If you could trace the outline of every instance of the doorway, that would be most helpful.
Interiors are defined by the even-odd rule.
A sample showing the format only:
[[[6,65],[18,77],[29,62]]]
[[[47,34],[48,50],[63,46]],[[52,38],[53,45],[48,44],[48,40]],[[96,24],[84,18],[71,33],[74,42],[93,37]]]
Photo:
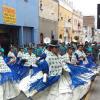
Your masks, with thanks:
[[[3,25],[1,26],[0,27],[0,43],[2,47],[3,47],[5,51],[5,55],[7,55],[10,48],[11,43],[13,45],[18,45],[19,37],[18,39],[19,32],[19,28],[18,27],[10,26]]]

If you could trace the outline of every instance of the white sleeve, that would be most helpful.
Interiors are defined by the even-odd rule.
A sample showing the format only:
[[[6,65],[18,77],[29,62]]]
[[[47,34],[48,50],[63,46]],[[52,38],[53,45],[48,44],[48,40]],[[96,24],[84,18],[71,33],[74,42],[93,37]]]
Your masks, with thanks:
[[[62,67],[66,72],[70,72],[70,70],[67,64],[66,64],[67,61],[65,62],[61,59]],[[62,58],[62,57],[61,57]]]
[[[71,63],[74,64],[76,64],[77,63],[77,59],[75,55],[73,54]]]
[[[26,54],[23,54],[22,59],[27,59],[27,58]]]
[[[9,52],[8,55],[8,57],[11,57],[11,52]]]
[[[71,72],[71,71],[68,66],[67,64],[63,63],[62,64],[63,69],[67,72]]]
[[[21,53],[19,52],[18,51],[17,57],[21,57]]]
[[[67,58],[66,55],[61,56],[62,60],[61,58],[62,62],[64,62],[66,63],[67,62]]]
[[[9,52],[8,55],[8,57],[12,57],[10,60],[11,63],[15,61],[16,61],[16,57],[13,53]]]

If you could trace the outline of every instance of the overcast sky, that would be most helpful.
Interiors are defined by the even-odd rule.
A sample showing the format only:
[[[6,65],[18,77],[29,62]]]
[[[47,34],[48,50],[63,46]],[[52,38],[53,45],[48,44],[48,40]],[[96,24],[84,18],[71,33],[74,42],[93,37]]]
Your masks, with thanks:
[[[96,16],[97,12],[97,4],[100,3],[100,0],[70,0],[74,2],[73,3],[74,8],[75,8],[79,10],[84,14],[82,15],[92,15]]]

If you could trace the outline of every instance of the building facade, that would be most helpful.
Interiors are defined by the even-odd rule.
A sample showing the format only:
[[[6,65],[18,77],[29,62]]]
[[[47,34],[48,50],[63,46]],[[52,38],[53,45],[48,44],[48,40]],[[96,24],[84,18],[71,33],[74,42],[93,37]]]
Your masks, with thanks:
[[[58,35],[57,37],[58,23],[58,0],[40,0],[39,3],[39,15],[40,19],[39,17],[40,25],[39,29],[40,33],[40,39],[41,43],[43,43],[43,39],[46,37],[48,37],[52,39],[57,39]]]
[[[85,41],[89,41],[90,42],[94,41],[94,37],[95,25],[95,20],[94,16],[83,16],[83,29],[85,36]]]
[[[100,31],[99,30],[95,30],[94,39],[94,43],[95,41],[100,44]]]
[[[38,15],[39,17],[38,2],[39,4],[38,0],[1,0],[0,3],[0,13],[1,11],[0,18],[0,44],[4,46],[4,47],[8,47],[11,44],[22,45],[32,43],[38,43],[39,39],[39,31],[38,33],[39,27],[39,20]]]
[[[40,0],[39,4],[39,8],[40,26],[39,30],[40,32],[40,39],[41,43],[43,43],[43,39],[46,37],[58,39],[61,42],[71,42],[73,40],[74,36],[80,36],[80,34],[83,35],[82,33],[83,27],[83,17],[81,13],[77,11],[73,10],[73,7],[72,2],[71,2],[68,0]],[[81,42],[83,36],[79,38]]]
[[[77,11],[73,9],[73,25],[72,27],[73,29],[72,28],[73,36],[72,38],[74,39],[74,37],[77,37],[75,36],[79,37],[79,42],[82,42],[84,37],[83,30],[83,17],[81,13],[82,12]]]
[[[72,8],[66,0],[59,0],[59,10],[58,11],[59,15],[58,28],[58,39],[62,42],[70,42],[72,38],[72,21],[73,9]]]

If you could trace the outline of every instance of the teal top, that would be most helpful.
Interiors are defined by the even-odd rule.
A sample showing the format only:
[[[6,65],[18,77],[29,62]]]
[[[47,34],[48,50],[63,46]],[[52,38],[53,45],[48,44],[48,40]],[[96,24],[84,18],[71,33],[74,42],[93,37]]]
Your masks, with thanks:
[[[2,48],[0,48],[0,52],[4,53],[4,49]]]
[[[61,45],[60,44],[59,51],[60,49],[60,54],[63,55],[66,53],[67,49],[65,46]]]
[[[36,56],[40,56],[43,52],[43,48],[39,47],[38,49],[37,47],[35,54],[36,52]]]
[[[92,52],[92,47],[89,47],[87,48],[88,52]]]

